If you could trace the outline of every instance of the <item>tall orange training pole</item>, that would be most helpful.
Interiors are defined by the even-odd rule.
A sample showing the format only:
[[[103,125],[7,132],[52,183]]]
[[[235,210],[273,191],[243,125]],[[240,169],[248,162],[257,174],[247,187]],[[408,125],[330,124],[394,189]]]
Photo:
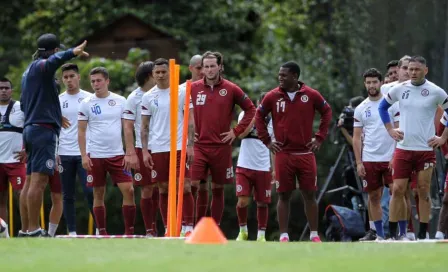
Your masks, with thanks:
[[[188,129],[189,111],[190,98],[191,86],[191,81],[187,79],[186,84],[186,89],[184,109],[183,125],[182,144],[181,152],[180,167],[178,192],[177,215],[177,236],[180,236],[181,227],[183,211],[183,191],[185,174],[186,160],[186,146]]]
[[[174,84],[170,85],[170,161],[168,193],[169,194],[168,207],[168,236],[173,237],[177,234],[176,225],[176,188],[177,144],[178,103],[178,90],[179,72],[180,68],[178,64],[177,66],[174,59],[170,59],[170,83]],[[172,70],[174,72],[171,74]]]

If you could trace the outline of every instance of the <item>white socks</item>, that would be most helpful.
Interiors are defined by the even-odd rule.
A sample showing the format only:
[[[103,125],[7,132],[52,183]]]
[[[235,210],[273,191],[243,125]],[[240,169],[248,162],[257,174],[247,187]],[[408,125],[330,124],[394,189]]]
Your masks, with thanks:
[[[243,225],[245,226],[240,226],[240,232],[246,232],[247,234],[248,230],[247,225]]]
[[[314,237],[318,237],[318,232],[316,231],[311,231],[310,234],[310,240],[314,238]]]
[[[376,227],[375,226],[374,221],[369,221],[369,225],[371,230],[375,230],[376,232]]]
[[[48,234],[52,237],[54,237],[57,229],[58,228],[58,224],[55,224],[49,223],[49,227]]]
[[[443,232],[439,231],[437,231],[435,237],[435,239],[441,240],[445,239],[444,234]]]
[[[284,238],[285,236],[289,241],[289,237],[288,233],[282,233],[280,236],[280,240]]]
[[[257,238],[265,237],[265,230],[258,230]]]

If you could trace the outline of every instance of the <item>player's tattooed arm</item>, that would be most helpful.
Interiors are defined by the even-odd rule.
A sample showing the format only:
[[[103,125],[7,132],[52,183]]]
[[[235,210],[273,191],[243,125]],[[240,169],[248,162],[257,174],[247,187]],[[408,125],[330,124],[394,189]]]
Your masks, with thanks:
[[[142,149],[144,150],[148,150],[149,131],[149,127],[150,117],[151,116],[143,115],[141,117],[141,135]]]
[[[194,116],[193,109],[190,109],[188,121],[188,146],[191,147],[194,145],[195,139],[195,131]]]

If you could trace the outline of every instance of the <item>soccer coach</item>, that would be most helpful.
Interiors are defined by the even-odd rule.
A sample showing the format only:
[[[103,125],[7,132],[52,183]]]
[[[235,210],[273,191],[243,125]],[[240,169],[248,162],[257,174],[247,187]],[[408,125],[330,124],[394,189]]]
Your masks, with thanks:
[[[27,176],[31,176],[30,181],[25,183],[28,217],[28,237],[48,236],[39,226],[39,215],[44,191],[49,179],[54,173],[55,158],[57,138],[60,132],[63,121],[58,94],[59,93],[55,79],[55,73],[59,67],[69,60],[79,55],[88,56],[84,49],[87,43],[85,40],[79,47],[65,51],[59,51],[60,47],[60,40],[53,34],[48,33],[40,36],[37,41],[37,45],[38,49],[31,64],[27,68],[22,77],[22,92],[20,101],[21,109],[24,113],[25,117],[23,135],[24,145],[28,160],[27,163]]]

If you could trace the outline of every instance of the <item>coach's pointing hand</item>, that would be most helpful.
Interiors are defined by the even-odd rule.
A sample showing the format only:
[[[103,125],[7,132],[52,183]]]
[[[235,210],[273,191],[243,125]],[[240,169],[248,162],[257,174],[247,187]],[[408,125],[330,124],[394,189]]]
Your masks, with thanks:
[[[232,144],[236,137],[235,133],[234,132],[232,128],[229,132],[221,133],[220,136],[224,136],[224,139],[223,137],[222,142],[226,143],[226,142],[230,141],[229,144],[230,145]]]
[[[86,155],[82,157],[82,165],[85,170],[90,171],[91,171],[91,168],[93,165],[90,159],[87,155]]]
[[[84,41],[84,42],[73,49],[73,51],[74,55],[79,56],[88,57],[89,55],[88,53],[84,51],[85,48],[87,44],[87,41]]]

